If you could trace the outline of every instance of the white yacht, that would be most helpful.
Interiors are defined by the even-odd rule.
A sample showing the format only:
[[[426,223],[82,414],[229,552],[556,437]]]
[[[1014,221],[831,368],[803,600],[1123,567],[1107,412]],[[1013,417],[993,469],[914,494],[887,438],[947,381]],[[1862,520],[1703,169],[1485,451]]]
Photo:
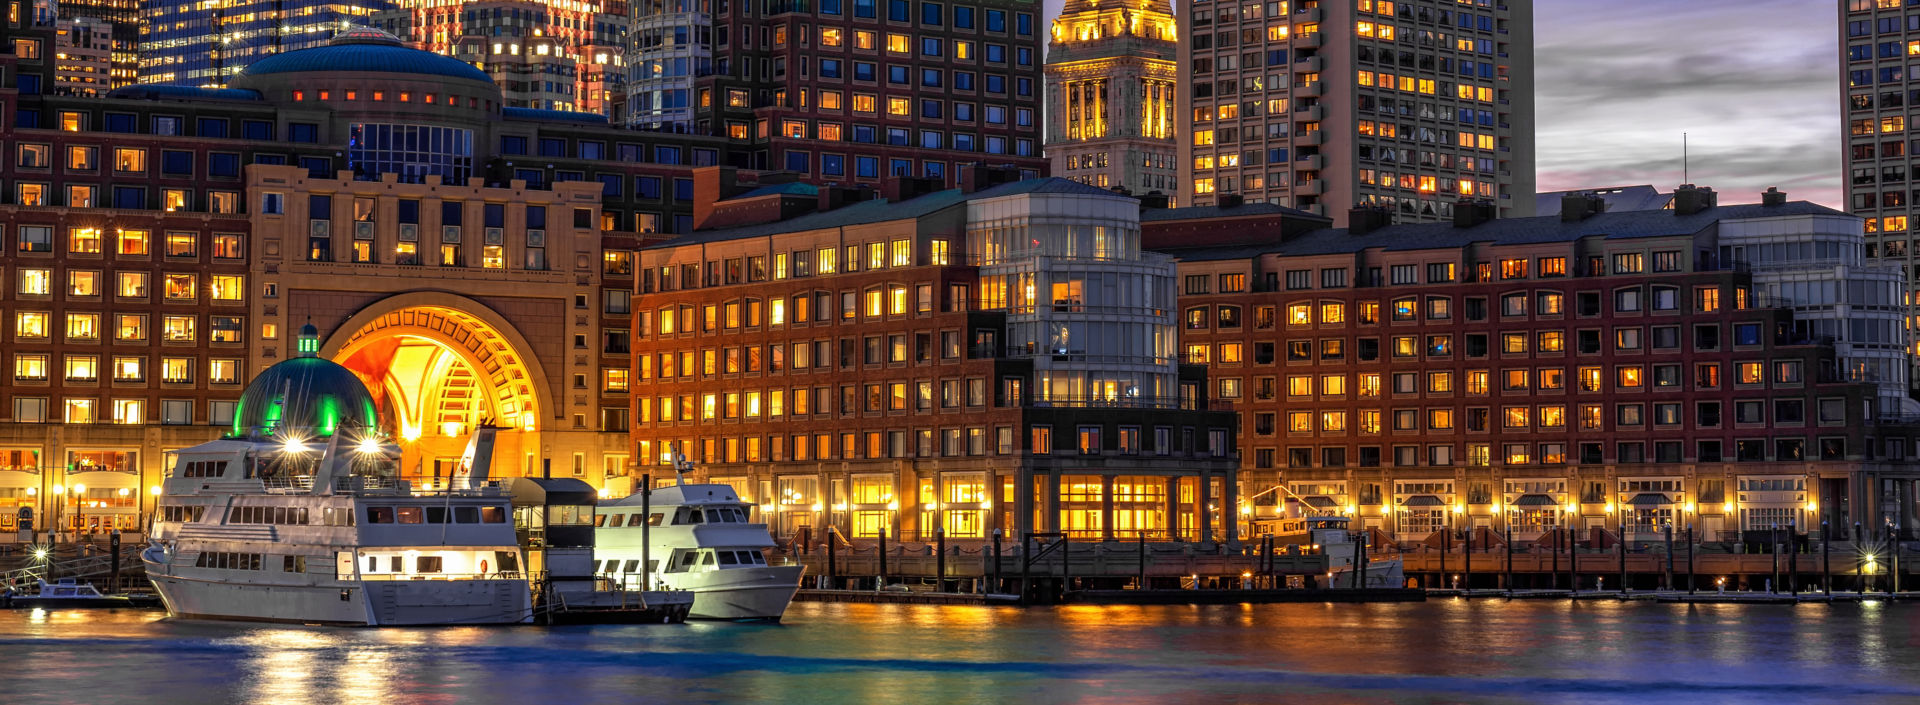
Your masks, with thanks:
[[[449,489],[426,491],[397,478],[400,449],[384,436],[373,398],[353,372],[317,356],[317,332],[310,324],[301,330],[299,355],[264,370],[242,395],[230,435],[177,452],[157,503],[149,547],[142,554],[147,574],[173,617],[372,626],[523,623],[533,616],[529,583],[521,573],[524,558],[510,518],[509,494],[484,476],[491,444],[487,433],[477,433],[463,472]]]
[[[722,484],[680,484],[653,490],[649,499],[638,493],[601,505],[596,519],[595,556],[599,572],[634,590],[655,582],[671,590],[692,591],[695,600],[688,617],[703,619],[778,621],[797,590],[803,569],[797,565],[770,565],[763,550],[775,545],[765,524],[749,522],[749,507],[730,486]]]

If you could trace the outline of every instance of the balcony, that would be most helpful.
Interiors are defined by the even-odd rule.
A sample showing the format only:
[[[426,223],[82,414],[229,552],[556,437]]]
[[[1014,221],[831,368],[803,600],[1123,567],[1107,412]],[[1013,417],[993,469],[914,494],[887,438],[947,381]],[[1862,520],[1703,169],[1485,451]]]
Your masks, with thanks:
[[[1326,182],[1324,179],[1309,179],[1294,183],[1293,195],[1300,196],[1317,196],[1325,194]]]
[[[1294,86],[1294,98],[1317,97],[1323,94],[1322,83],[1319,81],[1307,81]]]
[[[1295,116],[1296,120],[1313,121],[1317,122],[1324,120],[1326,115],[1326,110],[1324,106],[1316,104],[1315,105],[1305,106],[1295,111]]]
[[[1317,130],[1299,132],[1295,141],[1298,146],[1317,146],[1325,144],[1324,132]]]
[[[1305,8],[1295,13],[1293,21],[1297,23],[1318,23],[1324,21],[1324,12],[1321,8],[1315,7],[1310,8]]]
[[[1317,73],[1322,71],[1324,67],[1324,60],[1322,56],[1317,56],[1305,57],[1295,62],[1293,69],[1296,73]]]
[[[1321,32],[1308,32],[1294,35],[1294,40],[1293,44],[1296,49],[1305,48],[1320,48],[1323,44],[1323,37]]]
[[[1315,154],[1302,156],[1295,160],[1295,169],[1316,171],[1325,169],[1327,161],[1324,155]]]

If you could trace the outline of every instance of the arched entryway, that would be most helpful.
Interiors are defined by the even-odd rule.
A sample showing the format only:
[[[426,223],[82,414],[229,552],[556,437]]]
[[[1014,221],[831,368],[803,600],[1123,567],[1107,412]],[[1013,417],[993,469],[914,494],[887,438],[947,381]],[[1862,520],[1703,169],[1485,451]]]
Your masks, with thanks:
[[[527,453],[539,454],[539,434],[547,423],[546,377],[523,336],[494,311],[472,299],[444,293],[409,293],[384,299],[351,316],[321,347],[321,354],[358,374],[373,394],[390,432],[404,450],[402,475],[417,481],[446,478],[465,451],[472,431],[485,424],[500,428],[494,448],[494,476],[518,475]]]

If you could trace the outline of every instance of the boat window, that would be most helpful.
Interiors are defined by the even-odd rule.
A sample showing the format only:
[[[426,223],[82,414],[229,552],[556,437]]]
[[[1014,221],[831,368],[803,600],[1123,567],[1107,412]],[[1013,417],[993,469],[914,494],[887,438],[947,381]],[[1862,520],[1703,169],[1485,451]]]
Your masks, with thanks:
[[[659,572],[659,560],[653,560],[648,562],[648,566],[649,572]]]
[[[367,508],[367,521],[371,524],[389,524],[394,523],[394,511],[392,507],[386,507],[375,506]]]
[[[695,524],[703,523],[703,513],[697,508],[688,511],[686,517],[686,523]]]
[[[514,551],[495,551],[495,558],[499,565],[499,570],[504,573],[516,572],[518,569],[518,553]]]
[[[453,507],[453,513],[454,523],[467,524],[479,523],[479,510],[477,507],[465,506],[463,507]]]
[[[422,508],[418,506],[404,507],[397,507],[397,515],[398,523],[405,524],[422,524],[423,516]]]
[[[738,560],[734,551],[718,551],[719,564],[725,566],[738,565]]]
[[[664,513],[653,513],[649,515],[648,524],[650,526],[660,526],[664,518]]]
[[[404,572],[403,561],[403,556],[390,556],[389,566],[390,564],[390,572],[399,573]]]
[[[439,573],[443,571],[443,558],[439,556],[421,556],[416,559],[416,572],[423,573]]]
[[[607,525],[614,528],[623,527],[626,515],[624,514],[615,514],[611,515],[602,515],[611,518]]]
[[[483,523],[506,523],[506,511],[504,507],[497,505],[490,505],[481,508],[481,518]]]
[[[701,564],[707,566],[711,566],[715,564],[715,559],[712,551],[703,551],[703,556]]]
[[[608,525],[607,520],[609,516],[618,516],[616,515],[596,515],[594,523],[595,527],[603,527]],[[616,523],[612,526],[618,526]]]
[[[443,524],[447,523],[447,507],[425,507],[426,522],[430,524]]]
[[[710,508],[706,510],[706,520],[711,523],[726,523],[732,521],[723,510],[718,508]]]
[[[639,564],[639,560],[626,560],[624,566],[624,572],[630,573],[635,572]]]
[[[366,559],[367,563],[366,572],[371,573],[378,572],[378,558],[374,556],[367,556]]]

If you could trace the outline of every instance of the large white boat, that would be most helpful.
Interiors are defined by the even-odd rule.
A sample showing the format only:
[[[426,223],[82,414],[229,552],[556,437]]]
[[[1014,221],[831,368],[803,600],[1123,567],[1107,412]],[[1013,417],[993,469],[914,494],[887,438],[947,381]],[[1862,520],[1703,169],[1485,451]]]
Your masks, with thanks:
[[[601,505],[596,520],[595,554],[599,573],[634,589],[653,583],[695,594],[689,617],[702,619],[779,621],[797,590],[803,569],[797,565],[770,565],[764,551],[775,544],[765,524],[749,522],[749,504],[740,499],[733,487],[722,484],[680,484],[652,490],[650,498],[638,493]]]
[[[316,356],[317,333],[310,324],[302,329],[298,355],[264,370],[243,394],[230,435],[177,452],[158,499],[149,547],[141,553],[148,576],[173,617],[372,626],[522,623],[533,615],[529,582],[521,573],[524,557],[511,522],[508,493],[483,475],[490,445],[477,433],[466,465],[478,471],[455,476],[452,488],[428,490],[398,479],[400,449],[383,435],[372,396],[353,372]]]

